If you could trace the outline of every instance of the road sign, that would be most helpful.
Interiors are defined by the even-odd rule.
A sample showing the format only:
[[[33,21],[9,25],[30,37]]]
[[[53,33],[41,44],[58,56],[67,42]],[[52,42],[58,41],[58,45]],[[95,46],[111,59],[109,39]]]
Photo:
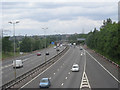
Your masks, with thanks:
[[[85,41],[87,39],[83,38],[77,38],[77,41]]]
[[[50,43],[53,45],[56,43],[52,42]]]

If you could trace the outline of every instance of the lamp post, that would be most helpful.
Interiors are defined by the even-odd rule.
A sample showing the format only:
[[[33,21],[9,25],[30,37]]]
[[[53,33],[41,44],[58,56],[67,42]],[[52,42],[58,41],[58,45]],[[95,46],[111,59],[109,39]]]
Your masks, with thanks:
[[[14,61],[15,59],[15,53],[16,49],[15,44],[15,26],[18,22],[19,24],[19,21],[10,22],[12,21],[8,22],[9,23],[13,25],[13,31],[14,43]],[[14,70],[15,80],[16,78],[16,60],[15,62],[15,70],[14,68],[15,72]]]
[[[58,32],[56,30],[54,31],[56,34],[56,43],[57,41],[56,46],[56,51],[58,55],[58,45],[57,45],[59,41]]]
[[[20,41],[18,38],[19,50],[19,54],[21,54],[20,47],[21,49],[20,45]],[[19,36],[19,38],[21,37],[20,32],[18,36]]]
[[[46,30],[49,28],[45,27],[47,28],[42,28],[44,31],[45,43],[45,64],[46,62],[46,34],[45,36],[46,32]]]

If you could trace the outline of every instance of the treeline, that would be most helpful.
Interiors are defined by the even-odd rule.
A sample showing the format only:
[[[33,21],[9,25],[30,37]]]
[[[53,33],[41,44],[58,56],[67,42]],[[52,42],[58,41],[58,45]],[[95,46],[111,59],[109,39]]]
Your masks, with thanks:
[[[21,40],[19,40],[15,39],[15,42],[16,52],[29,52],[42,49],[45,48],[45,44],[46,44],[46,47],[47,47],[52,43],[50,42],[55,41],[55,37],[47,36],[46,39],[46,43],[45,42],[45,38],[43,37],[41,37],[41,38],[37,36],[31,37],[26,36]],[[13,52],[14,51],[13,47],[14,49],[14,36],[10,41],[10,37],[9,36],[7,37],[3,37],[2,40],[2,52],[6,54],[6,53]]]
[[[76,43],[77,45],[81,44],[85,44],[85,41],[80,41],[76,39],[83,38],[87,39],[85,38],[87,38],[87,34],[74,34],[68,37],[69,44],[70,43]]]
[[[26,37],[22,40],[22,42],[20,42],[20,50],[21,52],[31,52],[31,51],[39,50],[46,47],[45,46],[48,47],[50,45],[50,40],[48,38],[46,38],[46,42],[45,42],[45,38],[40,38],[36,36],[36,37],[33,38],[30,38],[30,37]],[[45,45],[46,44],[46,45]]]
[[[92,33],[92,31],[88,33],[87,39],[86,42],[87,46],[90,47],[90,48],[95,50],[108,58],[114,61],[115,61],[115,62],[120,64],[120,23],[112,22],[113,21],[109,18],[110,19],[104,20],[103,24],[100,29],[101,30],[97,30],[96,27]]]

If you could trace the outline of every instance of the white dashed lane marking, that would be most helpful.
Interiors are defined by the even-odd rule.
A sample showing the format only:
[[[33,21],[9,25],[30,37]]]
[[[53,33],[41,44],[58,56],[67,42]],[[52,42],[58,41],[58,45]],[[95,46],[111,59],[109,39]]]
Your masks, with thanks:
[[[63,86],[65,84],[63,83],[60,85]]]
[[[67,79],[69,77],[64,78]]]
[[[36,79],[42,74],[48,70],[54,65],[66,55],[67,53],[68,51],[69,53],[69,49],[60,59],[59,57],[59,60],[58,60],[53,64],[51,65],[46,69],[38,75],[31,80],[21,87],[19,88],[23,88]]]
[[[70,73],[71,72],[67,73],[70,74]]]
[[[48,78],[51,79],[51,78],[52,77]]]

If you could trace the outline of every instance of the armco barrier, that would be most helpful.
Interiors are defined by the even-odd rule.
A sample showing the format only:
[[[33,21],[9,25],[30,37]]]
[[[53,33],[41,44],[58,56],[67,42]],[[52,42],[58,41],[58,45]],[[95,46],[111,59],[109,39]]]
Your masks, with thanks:
[[[111,60],[102,55],[98,53],[94,50],[91,50],[94,52],[98,55],[100,56],[114,65],[119,68],[120,68],[120,65],[119,65]],[[88,49],[88,47],[85,48]]]
[[[22,75],[17,77],[16,79],[12,80],[7,83],[3,85],[2,85],[1,89],[4,90],[6,90],[12,87],[18,83],[22,81],[28,77],[32,75],[38,71],[42,68],[51,63],[51,64],[58,60],[62,55],[66,53],[69,48],[67,45],[66,48],[62,51],[48,60],[47,61],[42,63],[42,64],[39,65],[27,72]]]
[[[103,58],[111,63],[119,68],[120,68],[120,65],[119,65],[111,60],[100,54],[93,50],[94,52]]]

